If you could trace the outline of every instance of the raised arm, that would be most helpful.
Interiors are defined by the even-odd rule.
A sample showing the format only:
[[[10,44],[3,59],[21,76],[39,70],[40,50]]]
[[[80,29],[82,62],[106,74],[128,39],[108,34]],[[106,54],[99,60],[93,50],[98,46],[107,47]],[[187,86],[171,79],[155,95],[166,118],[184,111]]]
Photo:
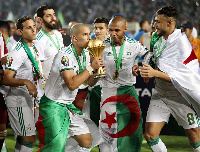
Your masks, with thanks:
[[[95,58],[92,63],[91,66],[87,67],[83,72],[75,76],[74,74],[74,70],[72,69],[62,71],[61,73],[64,80],[69,89],[73,91],[74,90],[80,86],[85,81],[89,78],[90,78],[89,81],[89,85],[91,85],[97,81],[92,78],[94,77],[91,77],[93,74],[92,70],[93,71],[99,68],[99,67],[103,67],[104,65],[103,66],[103,61],[101,57],[97,57],[99,58]]]

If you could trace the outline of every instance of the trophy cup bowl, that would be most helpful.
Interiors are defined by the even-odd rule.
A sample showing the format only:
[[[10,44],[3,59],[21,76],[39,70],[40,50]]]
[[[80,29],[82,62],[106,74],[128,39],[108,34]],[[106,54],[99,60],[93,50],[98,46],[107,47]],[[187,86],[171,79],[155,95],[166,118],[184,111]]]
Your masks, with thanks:
[[[93,58],[100,57],[101,57],[103,51],[105,47],[105,46],[101,40],[97,38],[93,38],[95,39],[91,39],[88,44],[88,47],[86,49],[95,57]],[[97,71],[95,75],[94,79],[98,79],[107,77],[105,73],[102,68],[101,66]]]

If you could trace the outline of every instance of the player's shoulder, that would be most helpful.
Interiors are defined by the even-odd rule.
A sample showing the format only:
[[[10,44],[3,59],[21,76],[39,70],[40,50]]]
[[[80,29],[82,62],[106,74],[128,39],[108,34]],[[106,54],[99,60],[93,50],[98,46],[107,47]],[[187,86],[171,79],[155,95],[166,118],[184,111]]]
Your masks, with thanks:
[[[67,55],[69,55],[74,54],[71,52],[73,52],[70,44],[69,46],[68,46],[61,48],[59,52],[63,53]]]
[[[56,35],[57,36],[62,37],[62,35],[58,30],[54,30],[54,32]]]
[[[19,41],[14,45],[13,49],[14,47],[13,51],[19,51],[24,50],[23,47],[22,43]]]
[[[40,30],[37,35],[36,37],[36,41],[37,40],[39,41],[43,39],[45,34],[44,33],[42,30]]]
[[[109,37],[102,42],[104,43],[111,43],[111,38]]]
[[[22,43],[19,41],[17,43],[13,45],[11,51],[10,49],[9,53],[11,56],[20,57],[21,59],[26,56],[27,56],[27,54],[24,48]]]
[[[17,43],[17,41],[10,37],[8,42],[12,45],[13,45]]]
[[[136,40],[131,38],[126,37],[126,42],[131,43],[138,43],[140,42]]]

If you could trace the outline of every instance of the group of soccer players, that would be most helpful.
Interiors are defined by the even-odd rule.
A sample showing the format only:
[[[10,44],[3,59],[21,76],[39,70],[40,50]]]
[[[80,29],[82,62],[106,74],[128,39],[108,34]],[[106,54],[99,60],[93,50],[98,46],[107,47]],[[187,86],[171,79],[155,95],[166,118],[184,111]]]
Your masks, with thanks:
[[[180,63],[184,62],[190,55],[192,50],[186,37],[179,29],[175,29],[176,22],[178,14],[175,8],[171,6],[162,8],[157,11],[155,21],[156,32],[153,36],[154,42],[151,49],[152,53],[144,46],[137,41],[126,37],[127,27],[127,22],[122,16],[116,16],[109,20],[101,17],[94,19],[94,30],[95,36],[101,40],[105,46],[101,57],[95,57],[86,49],[91,38],[90,29],[86,24],[80,23],[73,25],[70,29],[71,44],[68,46],[64,46],[62,35],[57,29],[57,19],[53,7],[47,5],[43,5],[38,7],[36,15],[34,16],[35,22],[31,17],[27,16],[18,19],[16,25],[21,38],[16,42],[2,30],[0,39],[1,49],[1,68],[0,73],[2,85],[1,91],[0,122],[0,137],[1,147],[6,136],[6,121],[8,113],[10,123],[16,137],[15,152],[32,152],[36,141],[36,126],[40,143],[39,147],[41,151],[57,152],[70,151],[89,152],[94,147],[98,145],[101,152],[140,152],[143,138],[142,119],[142,113],[140,109],[140,104],[135,89],[136,77],[138,70],[147,83],[149,78],[155,77],[156,87],[148,112],[145,133],[145,137],[152,150],[156,152],[162,151],[163,152],[167,151],[166,147],[159,137],[160,131],[169,118],[170,113],[174,116],[178,123],[184,128],[192,146],[195,152],[200,151],[200,140],[198,127],[194,109],[198,112],[198,107],[193,109],[183,96],[184,92],[182,81],[176,78],[175,71],[171,72],[170,67],[176,70]],[[76,107],[74,103],[76,97],[81,94],[82,89],[89,88],[87,92],[86,103],[81,109]],[[95,73],[101,67],[108,77],[101,79],[94,79]],[[140,69],[135,64],[137,57],[144,58],[145,62]],[[183,53],[182,58],[175,56],[172,50]],[[167,60],[172,57],[177,66],[171,65]],[[3,21],[6,25],[2,28],[9,31],[8,23]],[[200,80],[199,76],[192,72],[195,80]],[[172,42],[173,38],[178,40],[174,45]],[[184,44],[184,48],[177,48],[180,44]],[[188,99],[190,95],[189,90],[187,94]],[[187,86],[188,90],[193,86]],[[150,60],[150,65],[146,64]],[[198,87],[192,90],[198,90]],[[184,52],[181,50],[188,50]]]

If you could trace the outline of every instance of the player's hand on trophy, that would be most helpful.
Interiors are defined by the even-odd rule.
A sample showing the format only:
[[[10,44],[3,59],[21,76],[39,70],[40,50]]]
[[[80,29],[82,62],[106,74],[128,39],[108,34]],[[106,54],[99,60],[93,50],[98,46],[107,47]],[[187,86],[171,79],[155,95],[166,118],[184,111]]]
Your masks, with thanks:
[[[26,86],[29,92],[29,94],[35,98],[37,97],[37,92],[38,94],[36,87],[31,81],[27,80],[25,83]]]
[[[93,61],[91,65],[91,67],[95,70],[99,69],[100,67],[104,67],[104,66],[103,62],[102,57],[96,57]]]

